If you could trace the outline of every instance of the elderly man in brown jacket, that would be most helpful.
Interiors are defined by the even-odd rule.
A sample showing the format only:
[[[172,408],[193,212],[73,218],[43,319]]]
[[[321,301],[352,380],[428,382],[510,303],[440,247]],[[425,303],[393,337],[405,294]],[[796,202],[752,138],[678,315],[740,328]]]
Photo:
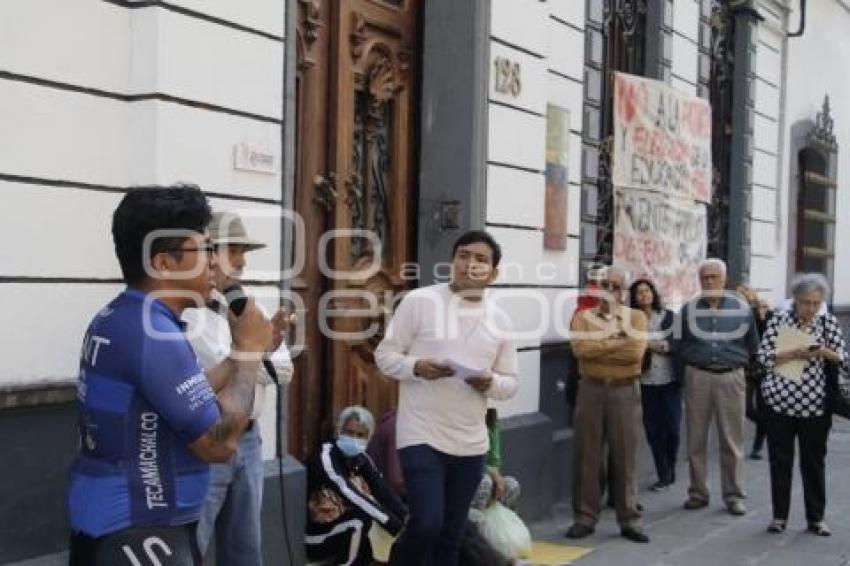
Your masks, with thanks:
[[[639,380],[646,343],[647,321],[644,314],[622,304],[625,287],[625,275],[621,269],[607,267],[600,284],[604,292],[597,306],[577,313],[571,324],[571,344],[578,363],[581,377],[574,416],[576,443],[573,499],[574,523],[566,533],[567,538],[583,538],[593,533],[600,513],[600,468],[606,440],[609,446],[613,467],[613,497],[622,536],[635,542],[648,543],[649,538],[642,530],[637,503],[635,468],[642,418]]]

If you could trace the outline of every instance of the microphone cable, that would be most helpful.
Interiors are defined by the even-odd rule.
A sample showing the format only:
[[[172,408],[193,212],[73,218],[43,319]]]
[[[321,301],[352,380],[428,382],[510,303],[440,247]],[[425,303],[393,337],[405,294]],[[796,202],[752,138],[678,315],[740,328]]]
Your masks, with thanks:
[[[278,462],[278,481],[281,509],[282,523],[287,556],[290,566],[295,566],[293,552],[289,534],[286,506],[283,456],[283,428],[282,411],[283,387],[275,371],[271,375],[276,387],[276,409],[275,413],[276,445],[276,458]]]

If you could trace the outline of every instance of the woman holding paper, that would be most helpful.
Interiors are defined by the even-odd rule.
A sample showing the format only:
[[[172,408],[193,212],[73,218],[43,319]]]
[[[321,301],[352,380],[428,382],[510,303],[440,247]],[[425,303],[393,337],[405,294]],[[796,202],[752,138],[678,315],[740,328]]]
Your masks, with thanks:
[[[824,521],[826,444],[832,417],[826,408],[825,377],[825,362],[847,364],[844,340],[837,319],[829,312],[818,313],[829,293],[829,286],[822,274],[798,274],[792,283],[793,303],[791,309],[777,311],[767,324],[758,352],[759,362],[766,368],[761,387],[766,407],[765,421],[769,450],[773,519],[767,528],[769,532],[780,533],[785,530],[789,513],[795,437],[798,439],[806,516],[809,531],[821,536],[828,536],[832,533]]]

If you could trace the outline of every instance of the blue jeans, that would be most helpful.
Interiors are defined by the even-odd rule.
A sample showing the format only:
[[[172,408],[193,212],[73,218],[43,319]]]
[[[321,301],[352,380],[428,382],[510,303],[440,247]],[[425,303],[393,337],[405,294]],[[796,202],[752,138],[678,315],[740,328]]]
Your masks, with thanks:
[[[216,563],[230,566],[258,566],[262,565],[261,520],[263,479],[262,445],[257,422],[241,439],[237,451],[227,463],[211,465],[210,486],[198,525],[198,542],[201,550],[205,555],[212,537],[216,542]]]
[[[454,566],[458,564],[460,542],[466,525],[471,502],[484,473],[484,455],[463,457],[448,455],[423,444],[402,448],[399,454],[407,495],[407,501],[411,514],[406,530],[394,546],[392,557],[392,564],[408,566]]]

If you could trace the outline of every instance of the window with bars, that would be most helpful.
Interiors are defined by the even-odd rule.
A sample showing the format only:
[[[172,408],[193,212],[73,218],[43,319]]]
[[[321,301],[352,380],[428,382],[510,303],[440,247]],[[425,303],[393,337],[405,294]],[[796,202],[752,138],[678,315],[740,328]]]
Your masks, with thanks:
[[[667,22],[667,30],[672,26],[672,1],[664,0],[665,10],[652,12],[658,16],[649,15],[648,0],[587,0],[586,9],[582,163],[581,266],[582,282],[592,264],[611,262],[613,247],[614,209],[610,169],[610,150],[613,127],[613,71],[622,71],[638,75],[646,75],[648,58],[648,23],[656,21],[653,17],[663,18],[669,1],[670,19],[661,19],[662,23]],[[652,76],[666,65],[669,70],[669,46],[665,47],[665,41],[659,41],[653,32],[651,60],[657,64]],[[656,25],[652,30],[663,30],[663,25]]]
[[[821,111],[817,116],[816,122],[807,135],[804,146],[797,152],[798,184],[796,215],[795,272],[816,272],[824,274],[831,283],[833,279],[834,265],[836,206],[836,168],[838,148],[833,131],[833,120],[830,114],[829,100],[826,96]]]
[[[752,174],[754,145],[755,75],[756,25],[762,19],[750,1],[732,2],[725,0],[702,0],[700,14],[700,36],[698,78],[698,90],[701,96],[707,96],[712,106],[712,198],[708,208],[707,255],[727,260],[729,280],[748,281],[750,276]]]
[[[725,3],[715,0],[703,0],[701,7],[699,83],[701,92],[705,87],[712,109],[712,161],[713,165],[712,180],[712,198],[708,208],[708,246],[707,253],[708,257],[728,258],[730,187],[729,179],[733,124],[733,94],[736,45],[734,39],[736,22]],[[703,54],[708,54],[707,69],[703,67]]]
[[[582,153],[581,274],[583,284],[588,271],[594,264],[611,262],[613,249],[613,189],[610,176],[610,141],[613,128],[613,70],[670,81],[674,0],[586,0],[584,120]],[[739,279],[747,279],[749,271],[749,235],[754,97],[753,92],[754,30],[758,15],[748,2],[731,3],[725,0],[699,0],[698,94],[712,102],[713,199],[708,207],[708,256],[726,258],[730,265],[731,275]]]

